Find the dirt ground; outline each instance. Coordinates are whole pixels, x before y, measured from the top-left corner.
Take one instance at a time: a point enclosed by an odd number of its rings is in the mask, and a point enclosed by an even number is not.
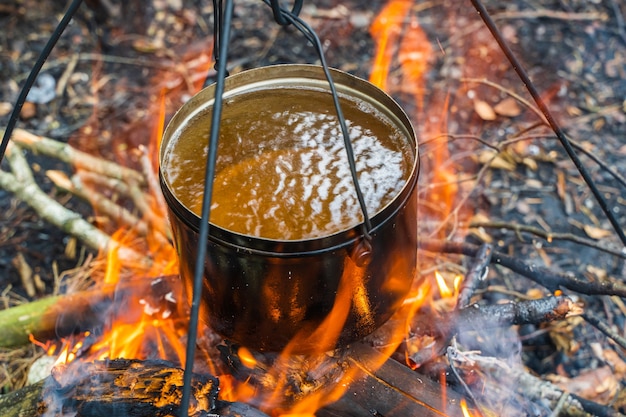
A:
[[[420,232],[425,237],[444,235],[471,243],[492,243],[496,249],[526,262],[590,282],[626,281],[626,267],[623,248],[602,211],[549,128],[541,124],[528,93],[470,3],[416,1],[400,25],[397,44],[417,25],[426,37],[414,40],[414,56],[394,50],[386,90],[401,103],[415,124],[421,148],[420,196],[425,202],[433,202],[431,193],[442,187],[438,172],[451,170],[456,192],[454,215],[444,219],[433,214],[433,208],[425,205],[420,210]],[[90,153],[136,167],[139,162],[130,150],[149,141],[148,122],[158,92],[155,86],[164,76],[181,84],[167,100],[170,115],[190,95],[185,86],[199,73],[193,59],[207,53],[212,44],[212,6],[206,1],[181,2],[176,0],[109,2],[93,0],[83,5],[41,72],[53,85],[40,83],[18,127],[75,145]],[[623,178],[626,174],[626,4],[617,0],[516,1],[485,3],[503,34],[571,140]],[[612,339],[578,317],[554,324],[526,325],[506,330],[486,342],[480,333],[462,340],[468,350],[480,348],[486,356],[507,357],[517,348],[527,369],[582,396],[625,412],[626,351]],[[0,287],[4,308],[63,289],[62,272],[82,266],[92,250],[44,221],[25,204],[0,189]],[[0,5],[0,128],[5,126],[21,85],[63,11],[64,2],[7,1]],[[372,74],[376,45],[369,28],[385,2],[377,0],[369,2],[326,0],[306,3],[300,17],[312,24],[323,42],[328,64],[366,79]],[[259,1],[236,1],[228,66],[231,73],[276,63],[317,63],[314,51],[297,31],[274,24],[270,9]],[[494,266],[473,300],[485,304],[547,296],[551,291],[501,266]],[[623,337],[626,330],[626,308],[621,297],[564,290],[569,296]],[[626,186],[586,155],[580,156],[621,225],[626,228]],[[27,155],[41,187],[66,206],[95,221],[89,204],[54,188],[44,173],[48,170],[72,171],[67,165],[48,157]],[[24,289],[14,260],[19,253],[45,284],[33,298]],[[418,98],[403,72],[403,63],[422,58],[427,68]],[[442,255],[425,257],[424,265],[463,272],[471,260]],[[449,155],[443,161],[434,156],[441,132],[449,138]],[[550,415],[542,405],[535,403],[526,415]],[[1,389],[17,387],[8,380]]]

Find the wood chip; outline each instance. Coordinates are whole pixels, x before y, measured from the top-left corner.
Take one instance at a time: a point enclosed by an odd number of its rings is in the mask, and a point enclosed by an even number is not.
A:
[[[28,296],[32,298],[36,295],[36,291],[35,284],[33,280],[33,273],[32,269],[21,252],[18,252],[12,261],[13,266],[17,269],[23,286]]]

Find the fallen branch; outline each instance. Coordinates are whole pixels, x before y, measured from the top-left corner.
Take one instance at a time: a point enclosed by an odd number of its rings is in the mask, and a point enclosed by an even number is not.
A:
[[[524,276],[543,286],[554,293],[562,287],[584,294],[593,295],[616,295],[622,297],[626,297],[626,285],[618,282],[606,281],[600,281],[592,282],[579,279],[574,276],[554,272],[547,268],[528,264],[515,258],[499,252],[494,252],[492,256],[491,262],[506,267],[514,272]],[[477,245],[466,243],[429,239],[422,239],[419,243],[421,249],[433,252],[462,254],[468,256],[475,256],[479,249]]]
[[[562,390],[550,382],[536,377],[527,372],[520,366],[512,366],[494,357],[484,357],[474,352],[461,352],[457,351],[455,357],[460,363],[465,363],[467,368],[474,374],[477,368],[490,377],[481,379],[486,385],[482,385],[478,388],[483,392],[493,392],[496,403],[502,398],[507,398],[511,396],[511,390],[525,400],[536,404],[548,402],[553,410],[561,402],[561,415],[586,417],[590,415],[604,417],[624,417],[624,415],[611,408],[579,397]]]
[[[492,245],[488,244],[482,244],[477,254],[462,283],[457,300],[456,309],[462,309],[466,307],[470,304],[471,297],[479,284],[484,278],[488,270],[488,266],[491,260],[493,249]]]
[[[140,254],[129,248],[123,246],[114,240],[108,235],[95,227],[85,220],[78,214],[68,209],[42,191],[35,181],[28,163],[22,154],[22,150],[17,146],[11,143],[7,150],[6,159],[11,167],[12,173],[5,172],[0,170],[0,187],[12,193],[19,199],[27,204],[36,211],[41,218],[71,235],[77,238],[91,248],[100,251],[117,250],[120,258],[130,260],[134,263],[148,267],[152,264],[152,260],[145,256]]]

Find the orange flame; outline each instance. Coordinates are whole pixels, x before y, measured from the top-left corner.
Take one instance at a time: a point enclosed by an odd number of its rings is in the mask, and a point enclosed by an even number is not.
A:
[[[375,56],[370,77],[370,82],[387,91],[387,83],[390,64],[393,62],[393,56],[403,29],[405,18],[413,3],[407,0],[392,0],[384,7],[375,19],[370,28],[370,33],[375,40],[377,44]]]

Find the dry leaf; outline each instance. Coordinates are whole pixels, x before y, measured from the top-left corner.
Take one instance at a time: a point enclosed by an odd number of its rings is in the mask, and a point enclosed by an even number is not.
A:
[[[478,158],[479,162],[483,164],[489,164],[490,167],[497,169],[502,169],[510,171],[514,171],[516,167],[515,162],[509,160],[504,158],[502,154],[496,154],[496,152],[492,150],[485,150],[479,153]]]
[[[539,180],[530,178],[525,181],[525,185],[530,188],[539,189],[543,187],[543,183]]]
[[[508,117],[516,117],[521,113],[521,109],[517,101],[513,97],[508,97],[497,104],[493,109],[497,114]]]
[[[586,234],[590,237],[594,239],[602,239],[608,237],[612,235],[612,232],[604,229],[589,225],[584,225],[584,230]]]
[[[522,163],[527,166],[527,167],[533,171],[537,171],[538,167],[538,165],[535,159],[527,157],[525,157],[522,159]]]
[[[490,220],[488,216],[482,212],[479,212],[474,215],[470,220],[470,224],[475,224],[488,223]]]
[[[616,377],[623,379],[626,374],[626,362],[623,361],[616,352],[610,349],[603,350],[603,356],[606,361],[610,364]]]
[[[474,100],[474,109],[479,116],[484,120],[488,121],[495,120],[497,116],[494,110],[491,105],[484,101],[480,100]]]
[[[493,238],[489,235],[483,227],[479,227],[477,228],[472,228],[469,233],[484,243],[491,243],[493,242]]]
[[[608,274],[606,270],[602,268],[596,267],[592,265],[587,265],[586,270],[590,273],[594,275],[597,279],[602,280],[600,281],[605,280],[608,276]]]

